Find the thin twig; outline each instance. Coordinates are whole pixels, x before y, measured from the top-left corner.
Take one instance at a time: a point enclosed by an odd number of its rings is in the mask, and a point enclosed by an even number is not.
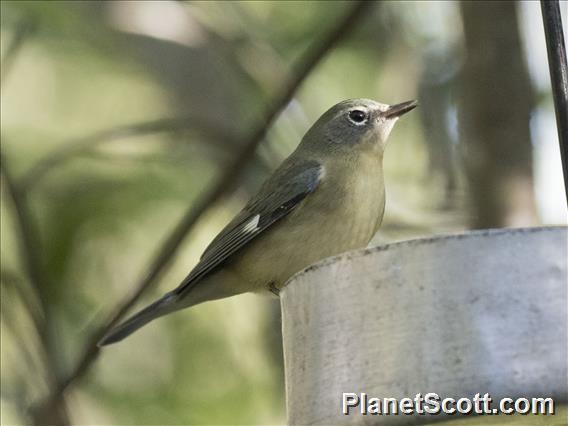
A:
[[[54,346],[50,340],[51,317],[47,300],[45,293],[46,287],[41,259],[39,253],[39,235],[29,209],[27,198],[16,187],[6,164],[4,155],[0,152],[0,169],[7,192],[13,203],[16,221],[20,231],[19,246],[20,252],[33,289],[37,296],[43,315],[43,322],[37,321],[37,317],[32,316],[39,336],[44,358],[45,368],[48,382],[53,391],[57,389],[60,380],[57,374],[58,368],[55,354],[53,350]],[[65,404],[63,398],[59,398],[57,406],[57,419],[59,423],[64,424],[68,423]]]
[[[21,191],[30,191],[34,185],[42,180],[43,176],[56,166],[76,155],[91,149],[100,144],[124,138],[163,132],[174,132],[184,130],[196,130],[227,146],[232,146],[234,139],[230,134],[217,126],[206,125],[200,120],[190,116],[184,117],[164,118],[121,126],[97,132],[91,135],[76,139],[60,144],[58,148],[37,162],[17,183]]]
[[[548,56],[549,66],[559,139],[561,158],[563,169],[566,197],[568,203],[568,70],[566,48],[563,33],[560,9],[558,0],[541,0],[541,8],[542,12]]]
[[[35,23],[36,22],[29,18],[24,18],[17,24],[11,40],[1,61],[1,70],[0,85],[4,84],[8,75],[17,56],[29,36],[34,32],[36,27]]]
[[[25,284],[15,272],[8,270],[4,267],[0,274],[0,285],[4,288],[13,288],[16,294],[22,302],[22,304],[31,320],[34,325],[35,330],[41,340],[39,333],[42,333],[43,312],[37,300],[37,295],[30,294],[33,290],[33,289],[26,291]]]
[[[349,34],[357,22],[372,5],[372,2],[360,1],[354,5],[331,31],[314,48],[309,50],[294,75],[269,108],[264,118],[255,129],[239,146],[243,147],[212,188],[200,197],[194,205],[189,209],[159,250],[157,256],[151,264],[142,280],[132,293],[121,303],[114,310],[107,321],[88,338],[84,352],[75,367],[64,380],[60,383],[59,394],[50,396],[56,399],[62,395],[66,389],[84,375],[98,355],[99,351],[97,343],[126,313],[138,300],[142,294],[154,285],[161,274],[169,264],[180,245],[191,228],[205,212],[229,191],[233,188],[234,183],[240,176],[251,160],[259,143],[263,140],[268,130],[280,112],[288,104],[299,87],[309,74],[335,45]]]
[[[45,324],[45,317],[47,314],[47,303],[44,292],[44,286],[41,262],[38,251],[38,243],[37,232],[33,224],[33,220],[30,216],[26,198],[15,186],[12,178],[7,167],[4,155],[0,153],[0,170],[7,193],[13,204],[16,220],[20,233],[19,245],[20,255],[25,265],[26,270],[40,306]],[[44,336],[46,331],[40,328],[39,333]]]
[[[0,316],[6,328],[13,336],[13,343],[18,352],[18,357],[26,367],[23,371],[19,372],[18,376],[21,376],[21,382],[24,383],[27,381],[23,378],[28,372],[27,376],[34,378],[32,386],[38,387],[37,372],[37,362],[34,356],[35,352],[35,348],[30,348],[26,341],[22,336],[22,322],[20,317],[16,312],[18,305],[11,296],[16,296],[21,290],[21,283],[15,282],[4,275],[1,278],[4,285],[3,289],[13,292],[7,295],[3,291],[3,296],[0,300],[1,309]],[[28,315],[33,318],[33,314],[28,311]],[[25,413],[24,406],[20,412]],[[29,308],[25,307],[26,311]]]

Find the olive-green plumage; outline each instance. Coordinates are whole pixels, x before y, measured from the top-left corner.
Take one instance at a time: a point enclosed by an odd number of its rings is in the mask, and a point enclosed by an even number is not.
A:
[[[412,101],[391,106],[364,99],[355,99],[339,103],[324,113],[305,135],[297,149],[287,158],[237,216],[225,227],[204,252],[199,263],[179,286],[111,331],[99,344],[104,345],[121,340],[150,321],[171,312],[204,302],[247,292],[277,292],[293,274],[321,259],[353,249],[365,247],[373,237],[381,223],[385,205],[385,196],[382,161],[386,141],[398,117],[414,108],[417,102]]]

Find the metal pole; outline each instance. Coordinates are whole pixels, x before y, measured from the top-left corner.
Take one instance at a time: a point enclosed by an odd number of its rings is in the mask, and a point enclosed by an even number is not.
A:
[[[558,132],[566,195],[568,203],[568,72],[566,50],[562,27],[562,23],[560,9],[558,0],[541,0],[541,7],[543,18],[549,65]]]

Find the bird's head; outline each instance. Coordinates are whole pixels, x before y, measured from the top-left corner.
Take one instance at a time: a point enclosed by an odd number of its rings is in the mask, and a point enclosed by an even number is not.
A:
[[[302,145],[309,149],[327,152],[337,152],[359,150],[369,148],[382,154],[388,137],[395,123],[399,117],[415,108],[418,104],[414,100],[392,105],[383,104],[369,99],[353,99],[340,102],[332,107],[319,118],[306,134]]]

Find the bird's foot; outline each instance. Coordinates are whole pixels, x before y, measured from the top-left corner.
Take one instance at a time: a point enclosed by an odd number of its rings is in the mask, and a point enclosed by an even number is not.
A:
[[[274,295],[279,296],[280,291],[276,286],[274,282],[270,282],[268,286],[269,291],[273,293]]]

